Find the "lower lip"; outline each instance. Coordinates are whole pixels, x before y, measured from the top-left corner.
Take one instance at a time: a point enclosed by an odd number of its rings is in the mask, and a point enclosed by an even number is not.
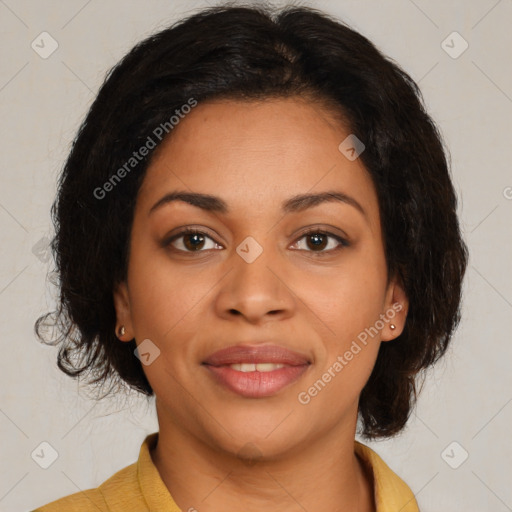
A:
[[[251,398],[259,398],[271,396],[275,394],[296,380],[307,370],[309,365],[288,366],[268,372],[260,372],[256,371],[248,372],[243,372],[232,369],[230,366],[217,366],[205,365],[218,381],[234,392],[244,397]]]

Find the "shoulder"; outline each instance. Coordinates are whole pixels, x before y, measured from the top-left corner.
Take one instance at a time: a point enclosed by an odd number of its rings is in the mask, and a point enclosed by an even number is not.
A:
[[[61,498],[40,507],[31,512],[111,512],[121,510],[128,512],[135,510],[139,511],[144,510],[141,505],[141,499],[143,499],[141,494],[137,476],[137,462],[120,470],[100,485],[99,487],[77,492]]]
[[[63,511],[76,512],[95,511],[108,512],[109,510],[98,488],[78,492],[61,498],[49,503],[34,510],[31,512],[65,512]]]

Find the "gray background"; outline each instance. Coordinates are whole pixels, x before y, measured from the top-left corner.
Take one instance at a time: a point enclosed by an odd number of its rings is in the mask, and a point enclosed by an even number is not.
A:
[[[92,0],[54,1],[0,0],[0,85],[1,151],[0,224],[2,232],[0,279],[1,342],[2,354],[0,420],[1,444],[0,511],[25,511],[66,495],[99,485],[115,472],[136,460],[143,437],[158,429],[153,407],[133,393],[128,401],[118,399],[96,404],[77,383],[56,369],[56,349],[38,343],[32,330],[36,317],[54,307],[55,291],[46,281],[50,265],[47,243],[53,232],[49,210],[55,194],[56,180],[75,134],[106,73],[137,41],[209,2]],[[422,394],[405,432],[392,440],[368,443],[411,487],[423,511],[512,511],[511,462],[512,377],[510,373],[512,292],[511,272],[512,152],[510,143],[512,104],[511,49],[512,0],[434,1],[419,0],[367,1],[332,1],[304,2],[338,16],[363,33],[403,67],[420,85],[429,109],[450,148],[454,183],[460,196],[459,210],[463,231],[471,252],[464,292],[464,316],[446,358],[428,375]],[[46,440],[59,454],[48,470],[40,467],[30,455]],[[47,59],[39,54],[50,50],[52,41],[41,32],[47,31],[59,46]],[[464,41],[451,33],[458,32],[470,46],[462,53]],[[38,44],[38,54],[30,44]]]

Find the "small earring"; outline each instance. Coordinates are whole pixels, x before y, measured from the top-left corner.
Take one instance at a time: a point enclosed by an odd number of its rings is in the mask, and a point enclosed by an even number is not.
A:
[[[124,336],[125,332],[125,328],[123,324],[119,330],[119,336]]]
[[[393,330],[397,327],[393,324],[390,324],[390,329]]]

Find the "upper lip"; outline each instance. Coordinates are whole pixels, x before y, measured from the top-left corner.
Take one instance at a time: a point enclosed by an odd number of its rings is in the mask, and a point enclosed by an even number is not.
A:
[[[308,357],[299,353],[278,345],[272,344],[259,345],[241,344],[222,349],[211,354],[203,363],[214,366],[218,366],[243,363],[254,363],[252,364],[265,363],[284,364],[294,366],[310,364]]]

